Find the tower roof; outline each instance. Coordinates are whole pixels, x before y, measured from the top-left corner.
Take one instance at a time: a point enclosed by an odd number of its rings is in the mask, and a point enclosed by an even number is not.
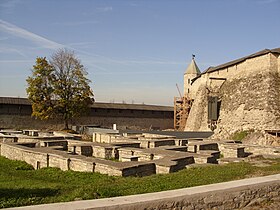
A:
[[[201,74],[201,73],[195,61],[194,56],[193,57],[191,63],[190,63],[185,72],[185,74]]]

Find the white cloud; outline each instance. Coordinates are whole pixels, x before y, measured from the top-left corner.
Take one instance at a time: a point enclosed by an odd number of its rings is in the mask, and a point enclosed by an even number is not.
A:
[[[6,53],[4,54],[11,52],[11,53],[15,53],[21,55],[21,56],[26,58],[26,55],[24,53],[17,49],[9,47],[0,47],[0,53]]]
[[[35,43],[44,48],[51,49],[56,49],[61,48],[66,46],[63,45],[47,39],[43,37],[28,31],[24,29],[12,24],[2,20],[0,20],[0,31],[8,33],[13,35],[19,37],[29,40]]]
[[[72,48],[75,47],[80,49],[80,48],[84,49],[88,48],[92,48],[95,44],[96,46],[96,42],[75,42],[77,43],[73,43],[65,44],[68,46]]]
[[[72,43],[65,45],[55,42],[33,33],[17,26],[7,22],[0,19],[0,31],[2,31],[13,35],[19,37],[29,40],[39,45],[36,49],[41,48],[56,50],[57,49],[66,47],[78,52],[82,55],[83,59],[87,64],[92,66],[97,69],[105,73],[113,73],[105,67],[98,65],[99,64],[104,64],[109,65],[107,64],[132,65],[137,65],[140,69],[147,68],[139,65],[174,65],[185,64],[181,62],[170,61],[163,59],[157,59],[151,58],[142,60],[136,59],[114,59],[104,56],[92,53],[79,49],[75,49],[75,46],[85,46],[90,43],[94,43],[95,42]],[[16,50],[16,48],[12,48],[8,51],[13,52],[24,56],[20,50]]]

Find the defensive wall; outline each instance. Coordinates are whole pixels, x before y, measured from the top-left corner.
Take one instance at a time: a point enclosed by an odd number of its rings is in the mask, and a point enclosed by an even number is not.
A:
[[[264,50],[248,56],[226,63],[216,67],[210,67],[203,73],[192,80],[192,85],[190,90],[193,101],[194,100],[185,128],[186,131],[192,131],[196,130],[203,131],[214,129],[216,136],[221,136],[226,137],[237,131],[246,130],[250,129],[255,130],[264,131],[265,129],[280,130],[280,52],[280,48],[269,50]],[[208,105],[209,97],[218,97],[218,102],[217,109],[218,117],[213,127],[210,126]]]
[[[173,107],[165,106],[148,105],[138,104],[129,104],[107,103],[101,103],[95,102],[90,108],[89,113],[82,117],[72,120],[72,125],[98,125],[104,127],[112,127],[113,124],[117,124],[119,129],[147,129],[151,128],[164,129],[173,128]],[[0,128],[9,128],[26,129],[30,128],[37,129],[47,129],[54,130],[63,128],[63,120],[50,120],[44,121],[31,117],[32,109],[30,102],[25,98],[20,98],[0,97]]]

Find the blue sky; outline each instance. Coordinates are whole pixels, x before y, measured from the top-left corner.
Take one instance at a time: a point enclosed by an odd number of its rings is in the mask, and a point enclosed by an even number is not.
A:
[[[31,67],[35,62],[36,57],[48,57],[59,48],[68,48],[74,51],[89,72],[88,78],[92,80],[91,86],[94,91],[96,101],[109,102],[143,103],[148,104],[173,105],[173,96],[178,96],[176,82],[183,91],[183,75],[186,68],[191,59],[191,55],[195,53],[197,63],[202,71],[211,66],[215,66],[250,54],[266,48],[275,48],[280,47],[280,0],[116,0],[0,0],[0,96],[26,97],[26,77],[31,74]]]

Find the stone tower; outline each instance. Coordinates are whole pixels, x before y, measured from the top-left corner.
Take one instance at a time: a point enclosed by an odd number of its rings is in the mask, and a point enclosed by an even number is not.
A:
[[[188,96],[191,99],[193,99],[193,97],[191,93],[191,80],[195,78],[196,77],[201,74],[201,73],[195,61],[195,57],[196,56],[192,55],[192,58],[191,62],[187,68],[184,74],[184,96]]]

